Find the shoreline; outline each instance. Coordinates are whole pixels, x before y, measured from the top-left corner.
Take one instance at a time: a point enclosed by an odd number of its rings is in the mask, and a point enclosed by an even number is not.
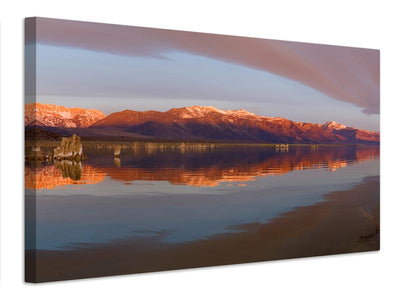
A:
[[[82,144],[87,147],[99,144],[116,144],[132,146],[132,143],[147,144],[160,144],[169,145],[182,144],[182,143],[190,145],[201,144],[214,144],[223,147],[233,147],[237,146],[250,147],[276,147],[276,145],[288,145],[292,147],[309,147],[313,146],[326,147],[380,147],[380,144],[361,144],[353,143],[349,144],[343,143],[344,144],[336,143],[299,143],[277,142],[273,143],[257,142],[236,141],[210,140],[184,140],[162,139],[113,139],[109,139],[105,138],[82,136]],[[44,139],[26,139],[25,143],[27,147],[33,146],[41,143],[44,146],[57,146],[61,141],[61,137],[58,138],[54,140]]]
[[[325,201],[285,213],[264,224],[257,223],[243,224],[232,227],[236,232],[226,233],[187,243],[173,244],[162,243],[162,238],[169,233],[161,232],[157,237],[119,240],[113,243],[76,248],[72,250],[49,251],[45,250],[29,250],[25,251],[27,267],[33,268],[36,264],[36,274],[26,272],[26,280],[32,282],[41,282],[118,275],[212,266],[326,255],[379,250],[380,246],[379,233],[367,239],[363,238],[376,230],[370,220],[360,214],[359,208],[370,210],[375,222],[379,225],[379,176],[365,177],[364,181],[349,190],[332,192],[325,195]]]

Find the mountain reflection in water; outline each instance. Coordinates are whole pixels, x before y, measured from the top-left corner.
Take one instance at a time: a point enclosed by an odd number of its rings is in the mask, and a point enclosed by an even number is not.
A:
[[[325,168],[329,171],[335,171],[346,166],[379,157],[379,147],[355,146],[330,146],[313,149],[306,147],[291,147],[289,151],[280,151],[270,147],[254,147],[240,146],[236,147],[224,147],[199,151],[187,151],[183,152],[178,150],[158,151],[140,151],[124,148],[121,153],[121,159],[114,160],[112,149],[87,149],[88,159],[85,163],[78,162],[64,161],[37,166],[25,165],[25,187],[31,189],[51,189],[73,185],[96,184],[103,182],[107,176],[112,180],[127,183],[139,180],[154,181],[167,181],[172,184],[177,184],[201,187],[213,187],[218,185],[222,182],[236,182],[240,185],[245,185],[246,181],[254,180],[259,176],[281,175],[292,171]]]

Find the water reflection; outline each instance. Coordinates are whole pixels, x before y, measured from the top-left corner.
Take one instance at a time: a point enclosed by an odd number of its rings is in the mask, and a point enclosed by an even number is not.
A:
[[[120,166],[121,168],[121,159],[116,157],[114,159],[114,163],[115,167],[119,168]]]
[[[102,182],[107,176],[113,180],[121,182],[130,182],[138,180],[157,181],[167,181],[173,184],[180,184],[201,187],[213,187],[218,185],[222,182],[237,182],[242,186],[260,176],[281,175],[293,171],[324,168],[330,171],[335,171],[346,166],[379,157],[379,147],[296,147],[279,149],[263,147],[236,147],[197,149],[164,149],[154,148],[142,150],[136,147],[121,150],[121,157],[114,158],[113,154],[111,149],[89,149],[88,160],[84,163],[79,162],[63,161],[45,165],[27,165],[25,169],[25,187],[32,189],[52,189],[69,185],[96,184]]]
[[[62,173],[62,177],[65,178],[70,178],[75,181],[81,180],[82,172],[82,162],[80,161],[78,162],[66,160],[61,160],[63,161],[55,161],[54,164],[55,168],[60,169]]]
[[[84,165],[80,162],[62,161],[54,163],[54,165],[37,166],[25,166],[25,188],[40,190],[41,189],[53,189],[70,185],[96,184],[101,182],[106,178],[106,174],[89,165]]]

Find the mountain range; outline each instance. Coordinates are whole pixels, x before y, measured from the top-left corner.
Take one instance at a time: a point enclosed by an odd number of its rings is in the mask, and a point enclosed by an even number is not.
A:
[[[242,109],[238,110],[223,110],[210,106],[195,106],[171,109],[165,112],[155,111],[139,111],[127,110],[113,113],[107,116],[100,111],[92,109],[72,108],[48,104],[33,103],[25,105],[25,127],[36,127],[44,128],[51,131],[64,130],[70,132],[72,128],[80,129],[84,135],[94,136],[115,135],[122,136],[126,135],[152,139],[197,140],[267,143],[300,143],[347,144],[379,144],[380,138],[380,133],[346,126],[333,121],[322,124],[295,122],[284,118],[260,116]]]

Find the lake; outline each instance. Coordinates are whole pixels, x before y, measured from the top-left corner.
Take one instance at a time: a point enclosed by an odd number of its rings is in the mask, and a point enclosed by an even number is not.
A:
[[[119,159],[114,159],[113,150],[108,148],[89,148],[84,150],[88,157],[83,163],[61,162],[36,165],[26,164],[25,175],[27,218],[27,230],[32,232],[26,240],[26,249],[68,251],[99,245],[118,243],[126,239],[143,239],[169,245],[205,240],[219,235],[245,231],[245,224],[266,224],[290,211],[327,201],[324,195],[337,191],[350,190],[368,177],[379,176],[379,147],[357,146],[322,146],[315,148],[300,146],[281,149],[259,146],[234,145],[208,149],[141,149],[123,148]],[[36,210],[36,215],[29,213],[32,209]]]

